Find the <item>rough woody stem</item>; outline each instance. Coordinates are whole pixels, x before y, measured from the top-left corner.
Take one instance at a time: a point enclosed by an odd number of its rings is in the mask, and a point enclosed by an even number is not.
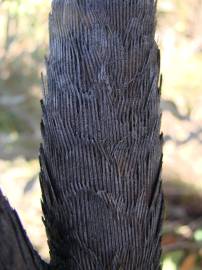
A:
[[[18,216],[15,210],[13,210],[6,199],[0,190],[0,269],[3,270],[47,270],[48,266],[42,261],[36,252],[33,248],[22,226]]]
[[[160,246],[163,203],[163,196],[161,190],[162,138],[160,134],[160,88],[159,84],[160,54],[154,38],[156,22],[156,0],[53,0],[50,18],[50,50],[47,62],[47,78],[44,78],[44,96],[42,104],[43,117],[41,126],[43,141],[40,151],[41,170],[40,177],[43,196],[43,204],[44,220],[49,241],[52,268],[63,270],[93,270],[118,269],[131,270],[160,269],[159,263],[161,252]]]

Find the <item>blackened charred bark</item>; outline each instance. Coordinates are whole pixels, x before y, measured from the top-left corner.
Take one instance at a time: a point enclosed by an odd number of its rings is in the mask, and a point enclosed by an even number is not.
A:
[[[42,103],[43,116],[41,126],[43,141],[40,150],[40,162],[41,166],[40,179],[43,200],[42,204],[50,251],[51,260],[49,269],[56,270],[147,270],[159,270],[161,250],[160,244],[163,206],[163,197],[161,189],[162,137],[160,133],[160,92],[159,79],[160,53],[154,38],[155,30],[156,0],[53,0],[50,18],[50,52],[47,61],[47,79],[44,79],[44,97]],[[0,192],[0,270],[33,270],[47,269],[47,265],[43,263],[32,247],[21,225],[16,213]]]
[[[21,224],[18,216],[15,210],[12,209],[6,199],[0,191],[0,269],[3,270],[44,270],[48,269],[47,265],[42,261],[36,252],[32,247],[23,228]]]
[[[44,90],[42,127],[43,143],[40,150],[41,172],[40,177],[43,196],[43,210],[49,243],[52,268],[61,270],[80,269],[119,269],[132,270],[159,269],[163,198],[161,190],[162,140],[160,133],[160,99],[159,74],[160,53],[154,38],[155,28],[156,0],[54,0],[50,17],[50,52],[47,61],[47,80],[44,78]]]

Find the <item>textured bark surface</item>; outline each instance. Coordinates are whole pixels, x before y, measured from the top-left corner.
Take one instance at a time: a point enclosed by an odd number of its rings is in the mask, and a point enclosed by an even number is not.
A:
[[[41,167],[40,178],[43,202],[44,221],[47,232],[51,259],[49,269],[58,270],[159,270],[161,250],[160,244],[163,207],[163,197],[161,189],[162,135],[160,135],[160,89],[159,80],[160,52],[154,39],[155,29],[156,1],[149,0],[53,0],[50,18],[50,51],[47,60],[47,77],[43,79],[44,87],[44,97],[41,103],[43,113],[41,126],[43,141],[40,150],[40,161]],[[0,270],[23,270],[46,269],[47,265],[43,263],[31,246],[21,225],[16,212],[12,210],[5,198],[0,193]]]
[[[3,270],[46,270],[47,266],[40,258],[34,249],[33,249],[21,224],[18,216],[16,212],[10,206],[6,199],[0,191],[0,269]]]
[[[42,126],[43,143],[40,150],[41,172],[40,176],[43,195],[43,210],[49,243],[52,268],[61,270],[72,269],[117,269],[133,270],[158,269],[161,251],[160,244],[163,201],[160,176],[162,161],[162,137],[160,133],[160,103],[159,70],[160,56],[158,47],[154,39],[156,4],[154,0],[54,0],[50,17],[50,52],[47,61],[47,79],[44,79],[44,98],[42,104],[43,117]]]

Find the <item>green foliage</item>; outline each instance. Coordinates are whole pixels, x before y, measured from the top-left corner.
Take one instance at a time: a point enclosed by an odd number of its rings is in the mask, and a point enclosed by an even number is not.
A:
[[[161,270],[178,270],[179,268],[179,266],[184,254],[183,251],[174,251],[169,253],[163,257],[163,269]]]
[[[202,242],[202,228],[201,228],[197,230],[196,230],[194,234],[194,240],[198,242]]]

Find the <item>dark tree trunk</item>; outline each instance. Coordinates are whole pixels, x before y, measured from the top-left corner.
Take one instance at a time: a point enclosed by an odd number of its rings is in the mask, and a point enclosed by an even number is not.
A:
[[[43,192],[43,207],[51,255],[51,265],[56,269],[155,269],[159,267],[160,250],[160,232],[162,216],[162,201],[160,174],[162,159],[162,138],[159,134],[160,120],[159,97],[159,51],[154,40],[156,2],[151,0],[78,0],[53,1],[52,12],[50,16],[50,52],[47,62],[47,85],[44,92],[42,130],[44,142],[41,148],[41,184]]]
[[[159,72],[160,54],[154,38],[155,28],[156,0],[54,0],[50,17],[50,51],[47,61],[47,79],[44,79],[44,96],[42,104],[43,117],[41,126],[43,141],[40,150],[40,159],[41,167],[40,180],[42,189],[44,220],[47,232],[51,258],[50,267],[55,270],[103,270],[107,269],[121,270],[155,270],[159,269],[161,250],[160,244],[162,219],[163,199],[161,190],[162,138],[160,134],[160,121],[161,115],[159,106],[160,100]]]
[[[18,216],[16,212],[10,206],[6,199],[0,191],[0,270],[44,270],[48,269],[46,264],[42,261],[36,252],[32,247],[23,228],[21,224]]]

